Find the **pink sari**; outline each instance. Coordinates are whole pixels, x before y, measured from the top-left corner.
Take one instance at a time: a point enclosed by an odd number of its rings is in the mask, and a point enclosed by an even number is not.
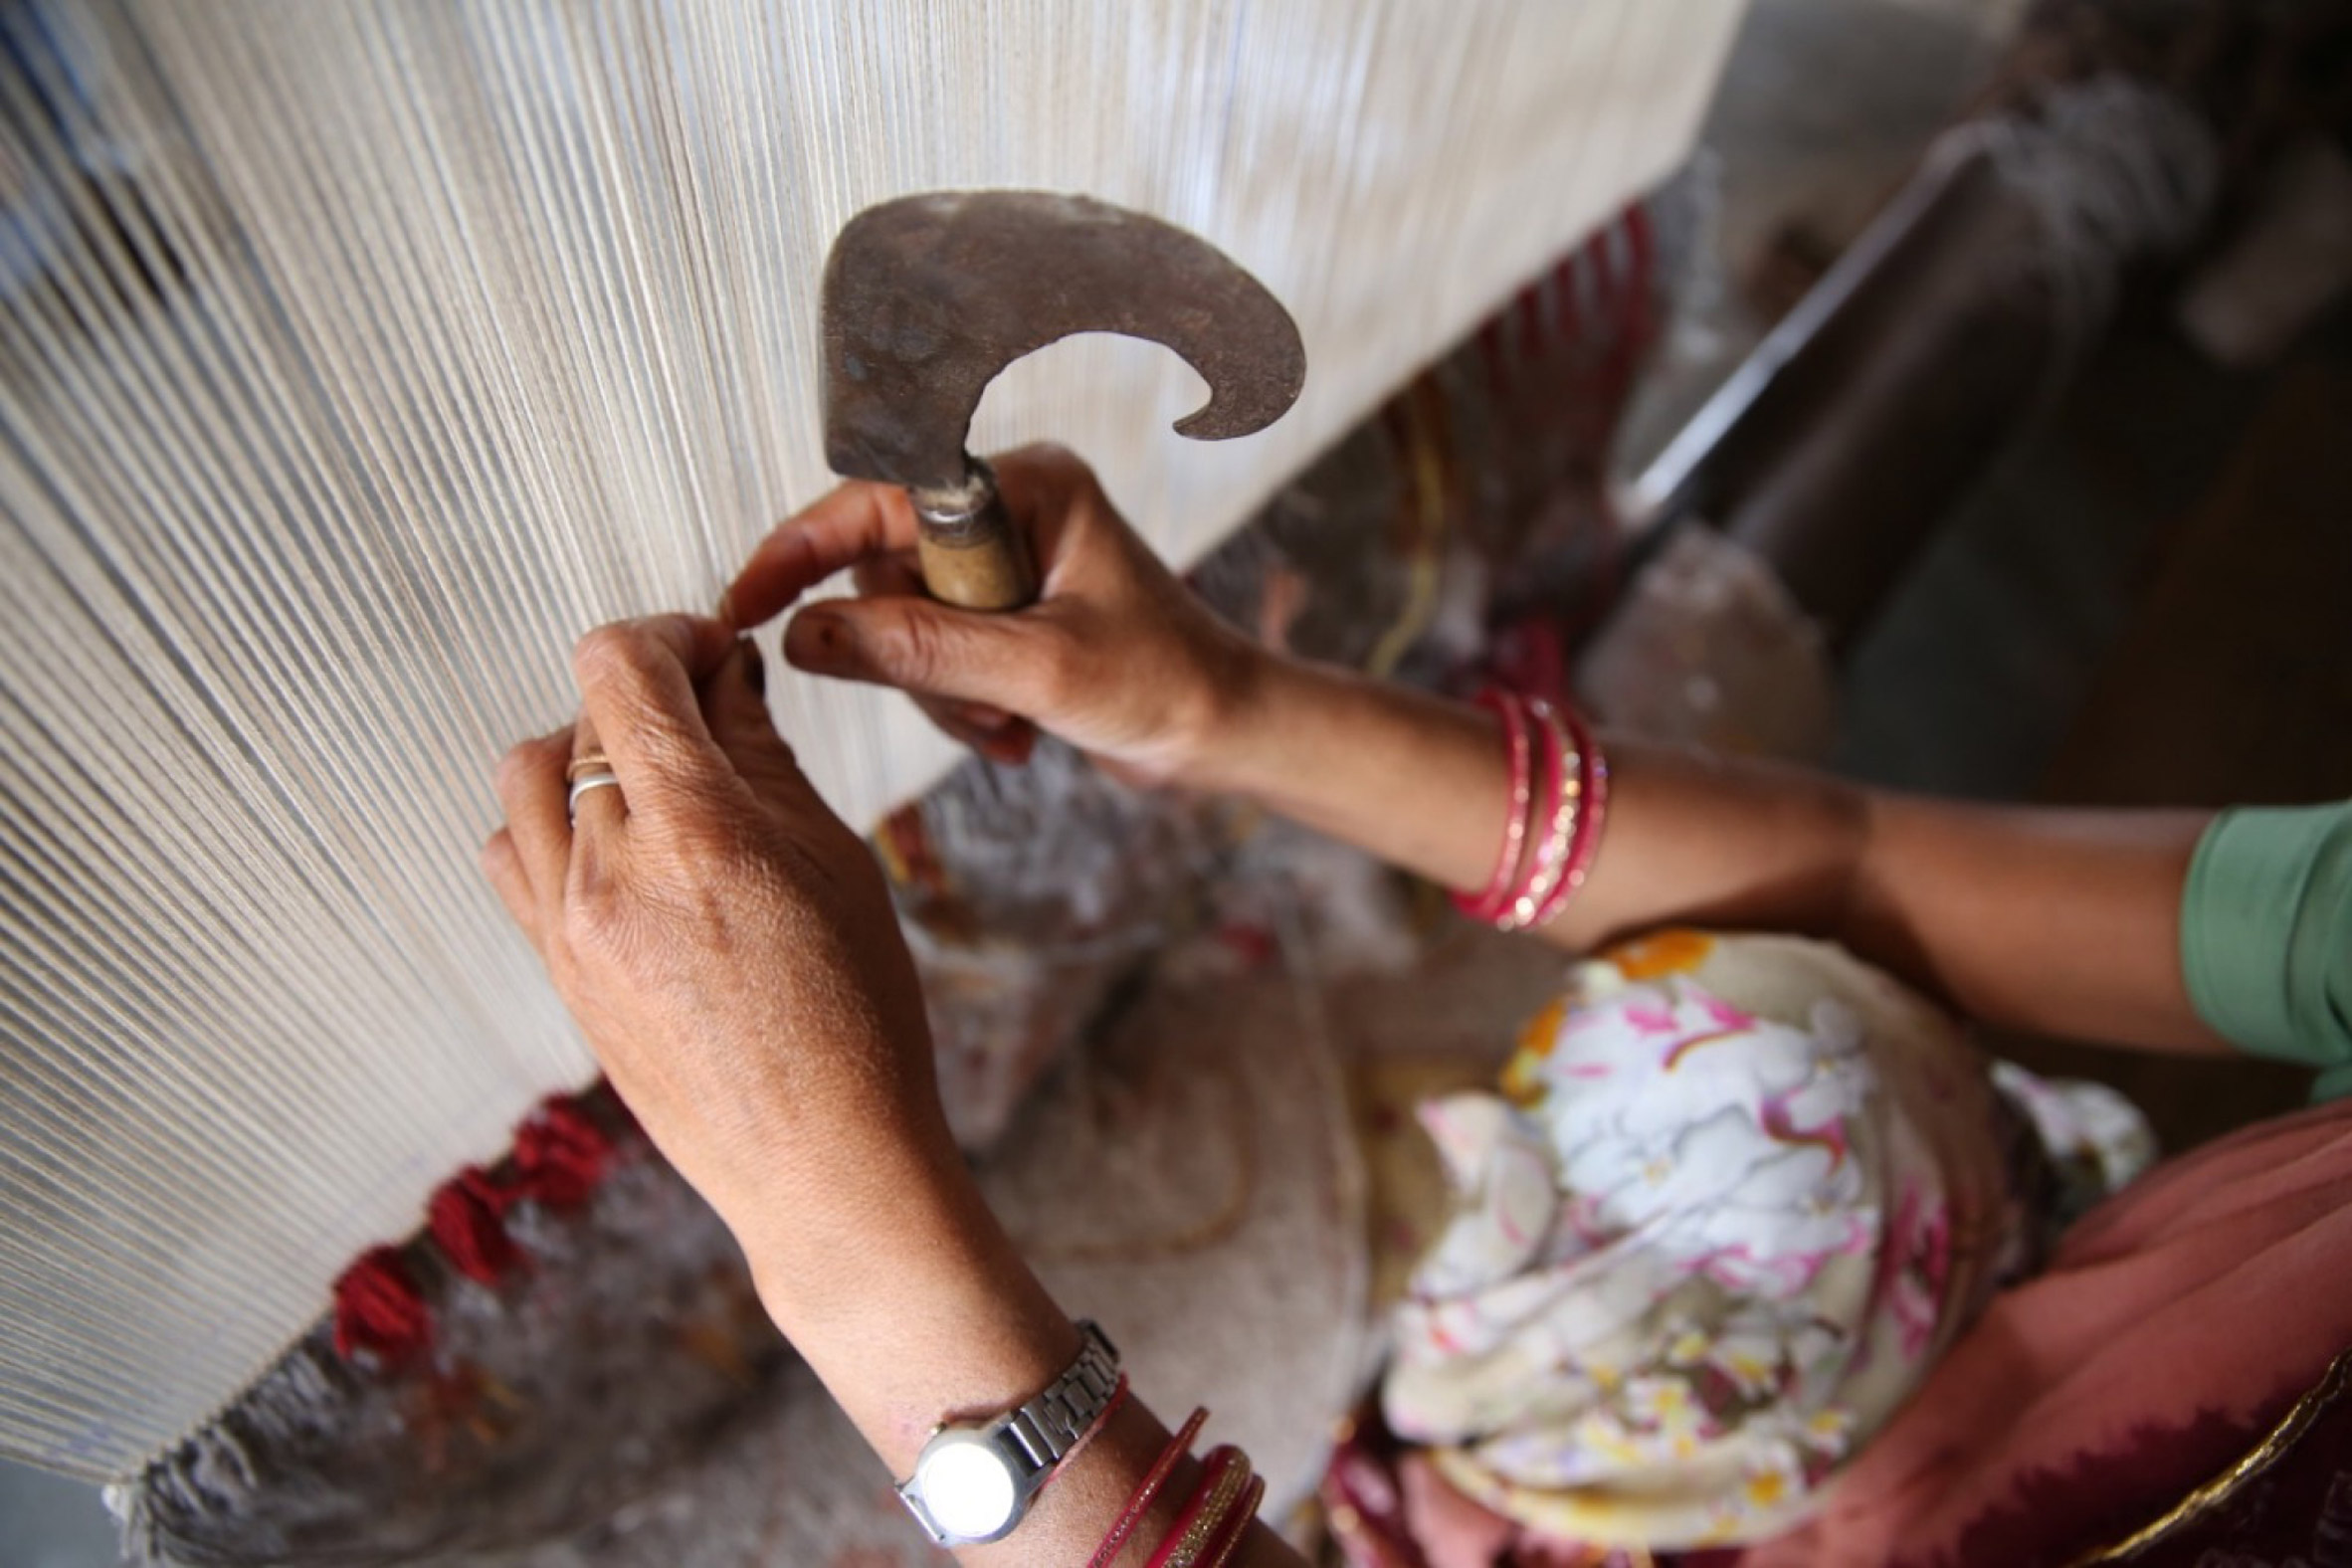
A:
[[[2340,1102],[2247,1129],[2157,1169],[2070,1229],[2043,1275],[1998,1295],[1912,1398],[1838,1479],[1819,1514],[1794,1532],[1741,1554],[1741,1568],[2067,1564],[2125,1540],[2242,1461],[2290,1417],[2313,1424],[2285,1449],[2277,1470],[2301,1472],[2305,1494],[2352,1493],[2351,1394],[2315,1411],[2309,1395],[2352,1343],[2352,1102]],[[2312,1529],[2306,1518],[2263,1536],[2308,1557],[2292,1532]]]

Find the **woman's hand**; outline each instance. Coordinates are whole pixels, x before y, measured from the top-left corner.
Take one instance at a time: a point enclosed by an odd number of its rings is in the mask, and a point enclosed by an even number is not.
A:
[[[860,597],[809,605],[791,620],[782,646],[789,661],[810,673],[898,686],[910,692],[945,730],[999,761],[1025,759],[1036,726],[1070,743],[1130,783],[1185,783],[1244,695],[1261,656],[1255,646],[1219,621],[1172,575],[1111,505],[1085,464],[1063,449],[1032,446],[994,460],[1003,500],[1034,542],[1043,576],[1039,603],[1012,614],[982,614],[945,606],[924,596],[914,562],[915,518],[902,489],[875,483],[848,483],[778,528],[759,546],[728,592],[722,615],[737,626],[759,625],[838,570],[855,568]]]
[[[915,975],[872,855],[815,794],[768,716],[757,651],[715,622],[671,616],[605,626],[585,637],[574,656],[585,710],[578,726],[514,747],[496,774],[508,824],[486,845],[484,865],[623,1097],[667,1156],[719,1211],[759,1263],[764,1253],[788,1270],[888,1218],[868,1173],[952,1161]],[[620,786],[585,792],[567,821],[567,765],[601,749]]]
[[[989,1213],[947,1131],[916,975],[872,854],[816,796],[768,716],[757,653],[718,622],[672,615],[602,627],[580,642],[574,662],[585,708],[577,726],[513,748],[496,775],[508,823],[484,849],[484,868],[539,953],[619,1093],[669,1159],[716,1209],[744,1250],[770,1313],[897,1474],[943,1415],[1013,1405],[1046,1385],[1075,1355],[1078,1338]],[[600,753],[619,786],[587,790],[567,815],[567,767]]]

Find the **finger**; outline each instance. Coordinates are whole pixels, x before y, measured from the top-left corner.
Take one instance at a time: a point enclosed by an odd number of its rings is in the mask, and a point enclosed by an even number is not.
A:
[[[901,486],[855,480],[840,487],[772,531],[754,550],[720,601],[719,618],[734,628],[750,628],[773,618],[826,578],[869,559],[914,548],[917,526],[910,499]],[[992,457],[1000,494],[1017,522],[1028,529],[1042,571],[1050,577],[1077,501],[1100,493],[1091,470],[1069,450],[1049,444],[1036,444]]]
[[[854,480],[841,486],[773,530],[754,550],[721,599],[719,618],[733,628],[751,628],[773,618],[819,582],[870,557],[914,547],[916,522],[906,491],[898,486]]]
[[[509,830],[502,828],[491,835],[481,850],[480,865],[507,911],[535,948],[539,945],[538,913],[535,897]]]
[[[897,687],[919,695],[986,704],[1011,712],[1032,715],[1053,713],[1071,683],[1076,648],[1060,623],[1040,611],[1006,614],[968,611],[917,598],[890,596],[864,599],[828,600],[802,609],[788,624],[782,648],[789,663],[810,673]]]
[[[1028,532],[1045,585],[1041,592],[1050,596],[1055,570],[1068,552],[1078,530],[1107,506],[1092,469],[1069,449],[1052,443],[1039,443],[996,455],[989,460],[997,476],[999,494],[1011,516]]]
[[[927,590],[920,572],[916,553],[910,549],[866,558],[856,564],[852,571],[852,580],[859,594],[868,597],[894,594],[926,598]]]
[[[1024,762],[1036,736],[1025,721],[992,703],[917,696],[917,704],[936,725],[957,740],[1000,761]],[[912,551],[900,551],[861,561],[852,572],[860,596],[871,598],[890,595],[927,597]]]
[[[633,814],[658,813],[676,798],[722,790],[733,771],[707,729],[695,689],[728,656],[736,641],[721,623],[678,614],[613,623],[588,633],[574,651],[573,668],[582,695],[585,718],[599,736]]]
[[[1039,738],[1032,725],[991,702],[970,702],[917,694],[914,701],[931,723],[993,762],[1028,763],[1028,754]],[[925,597],[912,550],[900,550],[861,561],[851,573],[862,597]]]
[[[1027,764],[1034,752],[1040,732],[1029,720],[1014,718],[1002,725],[977,732],[977,737],[966,743],[991,762],[1011,766],[1022,766]]]
[[[534,929],[544,930],[549,909],[561,896],[570,850],[571,832],[566,809],[565,769],[572,749],[569,728],[519,743],[502,758],[495,775],[495,788],[506,817],[506,832],[537,916]]]
[[[1026,723],[1000,706],[988,702],[921,697],[917,704],[942,728],[976,746],[991,735]],[[927,598],[913,552],[903,551],[865,560],[854,569],[853,578],[862,598],[892,596]]]
[[[625,825],[627,813],[625,796],[619,785],[578,789],[581,780],[615,771],[600,741],[594,721],[584,712],[573,726],[573,744],[567,767],[567,803],[574,835],[574,855],[589,838],[605,838]]]
[[[1023,721],[1017,716],[994,704],[976,701],[956,701],[942,704],[952,715],[957,722],[982,733],[991,733],[1006,729]]]
[[[1025,725],[1027,721],[993,703],[916,695],[915,704],[934,722],[962,738],[971,736],[975,744],[981,739],[995,736]]]
[[[994,762],[1016,766],[1025,764],[1033,753],[1039,733],[1032,722],[985,704],[917,696],[916,704],[937,727],[954,739]]]
[[[702,692],[705,717],[715,741],[756,794],[771,804],[799,803],[803,798],[814,799],[814,793],[800,769],[792,749],[779,732],[767,702],[765,665],[757,646],[748,638],[739,639],[736,653],[705,683]]]
[[[1033,755],[1041,732],[1027,721],[1020,722],[993,736],[979,749],[990,761],[1007,766],[1025,766]]]

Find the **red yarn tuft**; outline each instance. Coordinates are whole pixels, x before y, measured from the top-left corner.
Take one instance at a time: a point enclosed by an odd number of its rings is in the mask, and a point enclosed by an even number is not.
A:
[[[574,1097],[552,1095],[517,1129],[507,1190],[511,1197],[532,1199],[553,1209],[571,1208],[584,1204],[616,1154],[614,1142]]]
[[[625,1131],[636,1125],[616,1096],[601,1088],[582,1096],[554,1095],[541,1102],[516,1130],[511,1157],[493,1172],[470,1165],[434,1193],[427,1206],[427,1235],[456,1272],[490,1285],[528,1262],[503,1223],[514,1203],[529,1200],[557,1210],[584,1205],[620,1152],[616,1138],[587,1106],[592,1095],[608,1103],[613,1118]],[[397,1368],[431,1347],[432,1313],[400,1248],[385,1246],[364,1253],[333,1284],[333,1339],[338,1352],[347,1358],[364,1350],[386,1368]]]
[[[522,1256],[503,1226],[503,1216],[516,1195],[495,1185],[488,1173],[477,1166],[468,1166],[434,1193],[427,1208],[430,1235],[453,1266],[464,1274],[485,1284],[493,1284],[522,1263]]]
[[[430,1313],[399,1248],[384,1246],[365,1252],[333,1283],[334,1342],[338,1352],[347,1358],[360,1350],[368,1351],[388,1367],[400,1367],[430,1347],[432,1332]]]

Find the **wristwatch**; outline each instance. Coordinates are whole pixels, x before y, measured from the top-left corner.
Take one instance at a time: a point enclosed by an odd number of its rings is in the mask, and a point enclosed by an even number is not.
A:
[[[897,1486],[898,1495],[935,1543],[948,1547],[997,1541],[1012,1532],[1058,1465],[1095,1425],[1108,1407],[1118,1384],[1118,1352],[1096,1323],[1080,1320],[1083,1347],[1074,1364],[1036,1397],[1007,1414],[984,1422],[941,1425],[918,1455],[911,1477]]]

